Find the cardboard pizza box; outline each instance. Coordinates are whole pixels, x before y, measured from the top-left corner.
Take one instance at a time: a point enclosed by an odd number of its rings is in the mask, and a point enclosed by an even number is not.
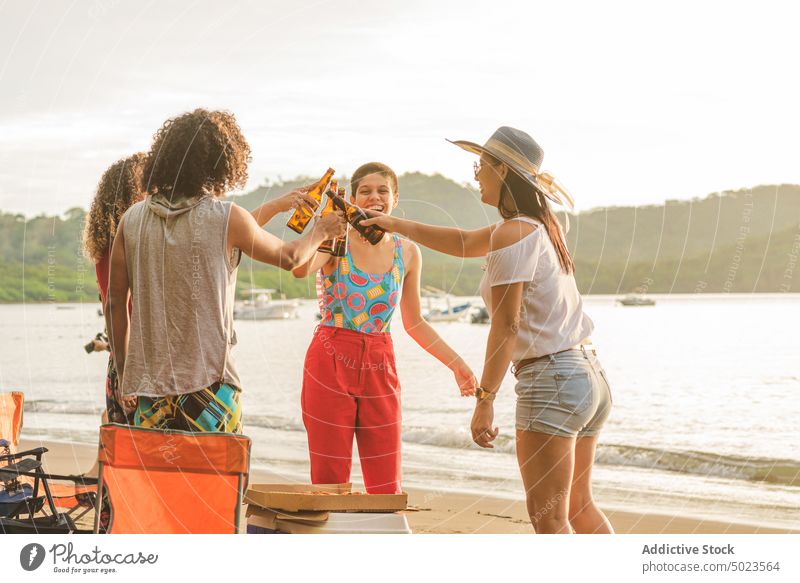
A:
[[[276,521],[300,522],[311,524],[318,524],[323,523],[328,520],[329,513],[324,511],[310,511],[290,512],[265,508],[249,504],[246,511],[247,524],[262,528],[273,530],[277,530]]]
[[[369,512],[380,513],[406,510],[408,493],[396,494],[369,494],[352,491],[351,483],[325,485],[313,484],[253,484],[249,487],[245,497],[245,502],[253,506],[292,513],[304,511],[357,512]]]

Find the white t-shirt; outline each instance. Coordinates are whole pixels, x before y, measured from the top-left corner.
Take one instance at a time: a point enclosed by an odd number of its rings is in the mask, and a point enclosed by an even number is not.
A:
[[[525,281],[522,298],[519,327],[512,359],[515,363],[523,359],[538,357],[568,349],[577,344],[592,333],[595,325],[583,311],[583,301],[577,289],[574,275],[563,272],[556,251],[543,224],[537,220],[527,217],[516,217],[508,220],[521,220],[536,225],[535,230],[512,245],[488,253],[486,270],[480,284],[480,292],[491,317],[493,310],[491,303],[491,287]]]

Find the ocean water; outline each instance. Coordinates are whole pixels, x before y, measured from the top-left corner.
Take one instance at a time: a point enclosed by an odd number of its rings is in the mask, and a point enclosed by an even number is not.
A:
[[[730,518],[757,523],[800,527],[800,382],[794,328],[800,320],[800,295],[723,295],[656,295],[657,306],[634,308],[619,307],[610,296],[586,296],[586,310],[597,326],[593,338],[612,386],[614,410],[600,438],[594,479],[596,497],[607,506]],[[96,304],[70,305],[0,305],[0,390],[23,390],[27,396],[24,435],[95,444],[102,403],[107,353],[86,354],[81,347],[104,326]],[[522,487],[514,454],[514,378],[508,373],[496,403],[496,422],[501,432],[493,451],[482,450],[471,442],[468,429],[474,401],[460,396],[451,372],[422,350],[406,335],[398,318],[393,330],[403,397],[405,485],[522,498]],[[253,439],[253,463],[283,474],[289,479],[308,479],[307,450],[299,403],[303,358],[315,325],[316,302],[302,302],[299,319],[284,321],[236,321],[239,344],[233,351],[244,385],[245,432]],[[433,325],[480,376],[488,325],[444,323]],[[353,482],[360,483],[358,463],[354,464]]]

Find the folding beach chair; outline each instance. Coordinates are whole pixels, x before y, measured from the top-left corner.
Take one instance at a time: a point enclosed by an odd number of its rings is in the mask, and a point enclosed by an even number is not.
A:
[[[21,392],[11,392],[9,393],[0,393],[0,439],[6,439],[11,445],[15,446],[18,444],[23,422],[23,412],[24,394]]]
[[[97,480],[80,476],[66,476],[44,473],[42,466],[42,457],[48,450],[43,447],[15,453],[22,427],[24,395],[20,392],[0,393],[0,533],[47,533],[92,532],[87,529],[81,530],[74,523],[93,508]],[[71,485],[51,484],[51,480],[71,481]],[[45,501],[50,514],[36,515],[43,510]],[[56,507],[70,509],[65,514],[58,511]],[[82,510],[79,515],[73,516],[73,512]],[[40,484],[44,492],[40,492]]]
[[[139,428],[116,424],[106,424],[100,428],[100,444],[98,500],[106,490],[114,510],[108,532],[115,533],[239,533],[241,508],[249,471],[250,441],[248,437],[228,433],[169,431]],[[99,529],[96,514],[95,533]]]

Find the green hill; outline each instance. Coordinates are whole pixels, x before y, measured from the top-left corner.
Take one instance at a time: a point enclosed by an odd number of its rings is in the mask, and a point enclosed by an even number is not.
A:
[[[774,185],[714,194],[689,201],[668,201],[663,205],[597,208],[571,216],[568,243],[575,257],[577,282],[582,293],[621,293],[640,289],[652,292],[761,292],[800,291],[800,285],[793,282],[800,252],[800,185]],[[84,211],[75,207],[60,217],[43,216],[27,219],[23,216],[0,213],[0,301],[93,301],[97,296],[93,265],[81,255],[80,242]],[[495,210],[480,203],[477,191],[441,176],[411,173],[400,176],[400,203],[395,212],[410,219],[431,223],[476,228],[499,220]],[[423,282],[462,295],[477,294],[482,259],[460,260],[424,249]],[[239,271],[239,287],[275,287],[290,297],[313,297],[314,279],[295,280],[289,273],[245,259]],[[249,209],[313,179],[300,178],[282,183],[264,186],[232,200]],[[297,236],[285,227],[287,216],[279,216],[267,226],[269,231],[287,240]]]

